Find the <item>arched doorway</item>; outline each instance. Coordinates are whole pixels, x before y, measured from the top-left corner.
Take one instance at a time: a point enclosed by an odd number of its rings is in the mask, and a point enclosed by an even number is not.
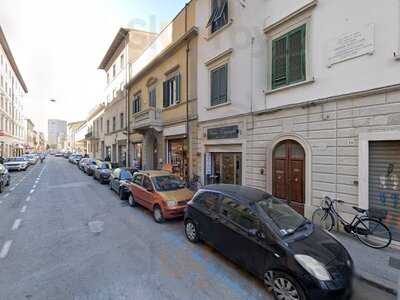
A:
[[[305,152],[302,146],[297,142],[293,140],[284,140],[277,145],[273,151],[273,174],[272,178],[273,188],[273,193],[276,197],[287,200],[289,205],[294,209],[303,215],[304,215],[305,194]]]

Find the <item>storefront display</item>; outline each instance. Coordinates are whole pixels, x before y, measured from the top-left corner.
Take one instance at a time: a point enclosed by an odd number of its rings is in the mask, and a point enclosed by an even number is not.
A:
[[[206,153],[205,161],[206,177],[207,184],[217,184],[221,183],[226,184],[233,184],[242,185],[242,153]]]
[[[187,163],[187,153],[185,139],[178,139],[174,140],[168,140],[167,143],[167,163],[171,165],[172,169],[172,173],[182,178],[186,178]]]
[[[143,144],[141,143],[134,143],[133,145],[133,149],[132,168],[139,170],[141,170],[143,165],[143,154],[142,156],[143,150]]]

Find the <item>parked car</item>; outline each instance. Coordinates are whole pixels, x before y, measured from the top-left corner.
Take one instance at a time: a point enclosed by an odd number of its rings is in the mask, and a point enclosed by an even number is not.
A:
[[[164,171],[142,171],[136,173],[133,178],[133,182],[128,186],[130,193],[128,201],[130,206],[141,205],[153,212],[154,219],[157,223],[161,223],[165,221],[165,219],[170,219],[183,216],[187,202],[192,198],[193,194],[188,188],[187,190],[185,183],[176,176]]]
[[[33,154],[25,154],[24,156],[30,165],[35,165],[37,163],[38,159],[39,159],[37,155]]]
[[[61,152],[57,152],[55,155],[55,157],[62,157],[65,155]]]
[[[0,194],[4,189],[5,187],[10,185],[11,180],[10,175],[7,169],[7,168],[0,164]]]
[[[247,187],[232,185],[212,185],[201,189],[188,204],[184,219],[186,238],[192,242],[205,241],[224,255],[264,281],[268,289],[273,292],[276,299],[291,299],[306,300],[321,299],[328,300],[349,299],[351,295],[351,285],[353,273],[353,262],[345,248],[330,234],[317,227],[290,207],[283,201],[260,190]]]
[[[94,179],[99,181],[101,184],[108,183],[110,179],[110,176],[113,171],[112,170],[111,163],[107,162],[100,162],[99,160],[97,167],[98,168],[93,168],[94,171],[93,176]]]
[[[72,154],[68,159],[70,163],[74,164],[78,164],[80,160],[81,160],[83,156],[79,154]]]
[[[113,190],[118,193],[121,200],[127,200],[129,196],[129,190],[128,185],[133,182],[133,177],[131,173],[128,169],[124,168],[117,168],[111,173],[109,181],[110,189]]]
[[[83,171],[84,171],[84,167],[86,163],[91,159],[88,158],[82,158],[77,165],[80,170]]]
[[[6,170],[13,171],[21,171],[21,170],[25,171],[28,169],[29,165],[29,161],[24,157],[12,157],[14,158],[9,158],[5,160],[4,167],[8,169]]]
[[[85,164],[84,169],[85,173],[89,176],[92,176],[94,173],[94,169],[98,167],[97,166],[101,162],[95,159],[89,159],[87,163]]]

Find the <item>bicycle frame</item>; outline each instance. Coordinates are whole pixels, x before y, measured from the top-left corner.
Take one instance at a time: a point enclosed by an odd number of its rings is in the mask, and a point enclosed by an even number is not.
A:
[[[338,222],[338,221],[345,227],[350,227],[353,229],[355,224],[359,221],[362,221],[364,217],[357,215],[356,214],[351,222],[346,221],[337,211],[334,206],[334,203],[335,201],[330,200],[330,204],[328,208],[324,208],[324,210],[331,213],[334,218],[334,225],[336,226]]]

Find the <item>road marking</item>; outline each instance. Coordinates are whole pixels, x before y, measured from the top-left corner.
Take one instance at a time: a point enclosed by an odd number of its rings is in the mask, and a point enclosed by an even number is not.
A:
[[[29,196],[26,198],[26,202],[29,202],[31,200],[31,196]]]
[[[30,192],[30,194],[33,194],[35,191],[35,189],[31,189]]]
[[[26,213],[25,212],[27,208],[27,207],[28,206],[24,205],[21,210],[20,212],[22,213]]]
[[[11,230],[14,231],[18,229],[20,225],[22,220],[20,219],[16,219],[14,222],[14,223]]]
[[[35,189],[37,185],[35,185],[37,184],[33,185],[33,189]]]
[[[9,251],[13,241],[11,240],[9,240],[5,242],[2,249],[0,253],[0,258],[4,259],[7,255]]]
[[[11,194],[7,193],[2,197],[6,198]]]
[[[15,190],[15,187],[10,188],[10,192],[11,191]]]

